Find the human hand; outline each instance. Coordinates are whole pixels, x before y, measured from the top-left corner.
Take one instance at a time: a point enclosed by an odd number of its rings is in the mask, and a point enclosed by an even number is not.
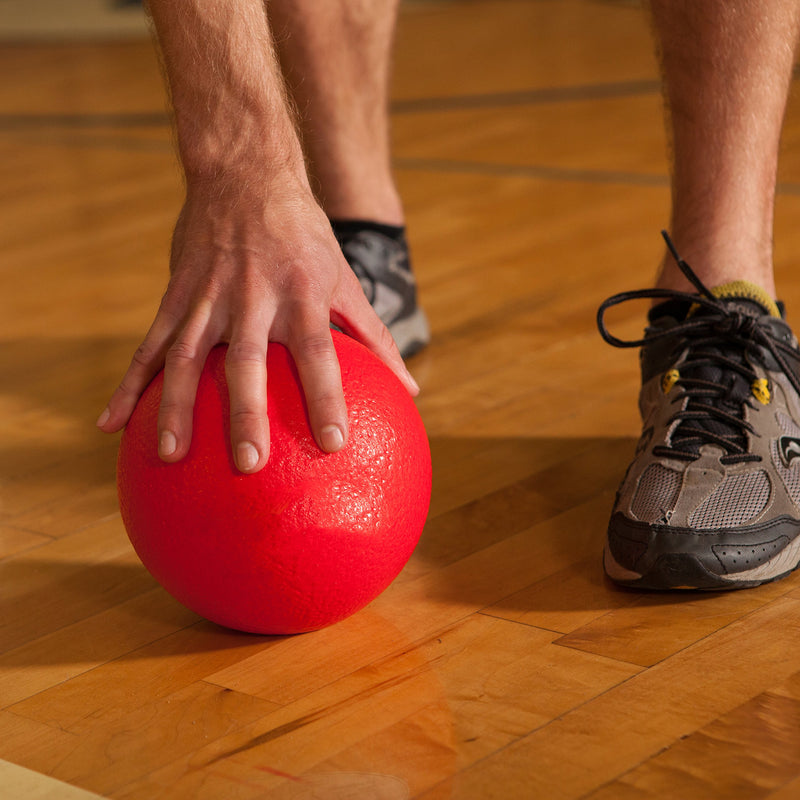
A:
[[[330,332],[331,322],[366,345],[394,371],[412,395],[418,391],[389,334],[368,303],[360,285],[342,255],[326,217],[305,187],[283,187],[278,191],[256,191],[250,184],[226,191],[217,183],[200,183],[190,187],[174,233],[170,280],[154,321],[97,424],[105,432],[115,432],[125,425],[143,391],[162,366],[165,371],[158,425],[158,452],[165,461],[176,462],[185,456],[191,443],[193,406],[200,374],[210,349],[220,342],[227,342],[226,373],[230,397],[232,453],[241,472],[256,472],[266,464],[270,450],[266,402],[266,353],[269,340],[286,344],[295,361],[307,403],[311,431],[322,451],[333,452],[344,446],[348,436],[347,415],[338,363]]]

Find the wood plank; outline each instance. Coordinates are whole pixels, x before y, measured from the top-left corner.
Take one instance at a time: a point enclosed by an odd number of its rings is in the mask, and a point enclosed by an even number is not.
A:
[[[5,504],[9,523],[50,537],[60,537],[78,531],[103,519],[117,517],[119,505],[115,481],[116,441],[110,438],[98,448],[84,453],[73,451],[72,456],[45,469],[36,470],[4,485],[3,494],[10,499]],[[77,491],[75,486],[81,486],[82,491]]]
[[[201,750],[190,767],[184,763],[173,764],[155,779],[174,787],[178,797],[187,795],[198,783],[197,771],[212,768],[229,776],[244,774],[264,791],[281,788],[291,776],[302,779],[341,771],[372,772],[399,777],[414,793],[494,751],[597,694],[628,679],[639,670],[608,660],[583,657],[552,644],[553,634],[478,615],[383,660],[365,666],[281,708],[264,719]],[[472,653],[484,652],[484,668],[476,672]],[[421,764],[410,756],[418,751],[428,753]],[[265,765],[269,772],[257,774]]]
[[[18,114],[68,114],[152,111],[154,102],[161,100],[158,109],[164,109],[162,81],[157,59],[150,41],[143,39],[138,41],[84,43],[80,45],[66,41],[53,41],[37,44],[18,45],[6,44],[0,49],[0,64],[7,75],[13,72],[21,76],[19,80],[6,82],[2,88],[3,108]]]
[[[440,437],[432,439],[431,446],[438,500],[433,507],[417,552],[418,559],[436,569],[602,495],[606,496],[616,490],[618,477],[602,467],[610,463],[624,464],[632,451],[632,443],[627,439],[577,438],[567,441],[558,437],[507,438],[486,436],[482,438]],[[453,462],[460,465],[458,470],[452,468]]]
[[[6,761],[0,760],[0,783],[3,787],[3,795],[6,800],[92,800],[100,796],[68,785]]]
[[[558,719],[451,779],[454,794],[463,800],[531,796],[542,793],[554,798],[577,798],[631,770],[639,764],[796,673],[800,660],[800,605],[796,600],[783,598],[708,637]],[[564,770],[563,753],[570,753],[570,770]]]
[[[646,666],[653,666],[686,647],[788,594],[800,583],[800,576],[793,576],[784,581],[764,586],[753,592],[715,593],[687,593],[676,597],[671,595],[641,596],[632,604],[617,608],[560,638],[559,644]]]
[[[797,690],[800,684],[796,673],[791,680],[774,690],[760,694],[691,735],[679,741],[642,765],[587,796],[593,800],[615,800],[620,797],[642,798],[667,795],[712,800],[721,797],[770,797],[800,776],[800,694]]]
[[[570,179],[584,172],[608,183],[619,182],[666,185],[669,172],[664,129],[652,122],[661,118],[664,108],[656,83],[652,92],[634,97],[585,98],[549,103],[532,103],[504,107],[500,97],[494,106],[487,98],[487,108],[449,109],[425,114],[426,137],[419,136],[419,120],[414,114],[396,114],[393,127],[396,157],[402,165],[411,159],[441,159],[444,167],[475,164],[500,173],[505,165],[511,174],[530,175],[529,168],[536,167],[545,175]],[[594,140],[592,148],[585,147],[585,124],[592,119]],[[614,164],[613,170],[597,171],[598,164]]]
[[[65,626],[94,615],[152,589],[156,584],[138,560],[125,534],[119,516],[115,516],[106,521],[89,527],[78,533],[6,559],[0,563],[0,599],[6,612],[0,622],[0,653],[14,649]]]
[[[483,613],[566,634],[605,617],[617,609],[629,607],[643,601],[638,593],[623,591],[606,580],[599,566],[600,554],[594,553],[585,559],[569,566],[484,609]]]
[[[89,730],[69,740],[62,739],[59,747],[53,747],[52,742],[58,729],[52,728],[53,736],[40,738],[40,746],[31,752],[31,760],[39,764],[41,770],[59,779],[106,795],[115,789],[155,770],[183,754],[190,755],[205,744],[238,729],[267,714],[274,708],[270,703],[202,682],[197,682],[152,702],[142,701],[125,714],[92,726]]]
[[[7,711],[0,710],[0,739],[2,746],[4,759],[44,774],[54,759],[69,752],[78,745],[78,737],[73,734],[21,717]]]
[[[520,737],[637,674],[612,661],[579,663],[563,657],[550,633],[504,623],[498,626],[473,618],[458,627],[463,643],[459,651],[446,658],[429,658],[442,685],[445,702],[412,714],[378,734],[364,739],[317,766],[314,770],[356,768],[403,776],[415,795],[505,747]],[[475,670],[475,653],[483,653],[481,670]]]
[[[0,524],[0,560],[19,552],[37,547],[50,541],[49,537],[23,530]]]
[[[16,713],[39,719],[62,729],[69,727],[64,710],[65,698],[79,693],[71,712],[84,721],[102,712],[127,707],[112,700],[108,682],[92,683],[92,670],[195,623],[197,616],[181,606],[159,587],[136,597],[0,654],[0,708],[13,707]],[[140,698],[129,681],[111,685],[128,700],[128,708],[137,706]],[[93,688],[81,694],[81,687],[89,683]],[[46,690],[58,687],[54,696]]]
[[[273,707],[270,703],[202,682],[196,682],[156,702],[147,703],[108,724],[97,725],[80,738],[80,744],[66,757],[53,764],[52,774],[69,782],[85,786],[104,795],[110,794],[117,788],[155,770],[181,755],[191,756],[209,741],[213,741],[245,726],[253,720],[269,714]]]
[[[146,704],[158,704],[175,692],[185,690],[233,663],[270,648],[270,639],[230,631],[204,621],[196,622],[197,616],[184,609],[160,590],[155,590],[145,601],[122,605],[107,617],[141,616],[140,620],[131,620],[132,632],[121,638],[127,646],[118,657],[109,649],[102,664],[90,670],[76,671],[72,679],[17,702],[12,708],[15,713],[61,729],[87,734],[96,729],[114,725]],[[136,642],[136,635],[145,641]]]
[[[767,797],[771,800],[792,800],[800,794],[800,778],[795,778],[777,790],[770,793]]]
[[[422,2],[406,2],[400,19],[393,93],[395,97],[437,97],[510,90],[528,89],[532,86],[569,86],[579,82],[610,81],[657,76],[646,16],[637,4],[586,3],[574,0],[561,0],[556,12],[541,3],[512,0],[492,0],[488,2],[445,4]]]

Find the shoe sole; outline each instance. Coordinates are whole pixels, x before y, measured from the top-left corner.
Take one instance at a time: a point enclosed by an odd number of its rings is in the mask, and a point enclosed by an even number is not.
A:
[[[628,587],[659,591],[689,591],[693,590],[712,591],[751,588],[782,579],[800,567],[800,539],[796,539],[772,560],[749,571],[727,575],[713,573],[703,566],[695,556],[687,554],[673,554],[661,557],[652,568],[642,575],[626,568],[615,560],[608,547],[604,548],[604,569],[607,576],[616,584]]]
[[[631,522],[616,514],[612,519],[604,552],[604,568],[607,576],[616,583],[624,586],[655,590],[722,590],[754,587],[783,578],[800,567],[800,522],[786,517],[761,525],[730,531],[700,531],[668,529],[652,530],[648,526]],[[627,567],[620,563],[620,558],[632,566]]]

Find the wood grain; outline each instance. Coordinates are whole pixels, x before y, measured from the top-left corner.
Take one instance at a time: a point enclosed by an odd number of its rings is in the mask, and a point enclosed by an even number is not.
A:
[[[179,605],[149,577],[129,545],[118,511],[115,482],[116,437],[103,437],[92,425],[155,314],[165,284],[168,247],[183,193],[157,60],[150,41],[41,42],[0,47],[0,105],[0,278],[0,760],[2,790],[47,791],[53,778],[74,790],[122,800],[469,800],[705,798],[790,800],[800,793],[800,577],[735,594],[667,596],[618,590],[603,578],[600,558],[607,516],[638,437],[636,356],[603,345],[594,327],[596,306],[611,292],[650,286],[670,208],[657,68],[645,16],[638,3],[522,0],[408,1],[402,5],[392,91],[395,168],[406,209],[421,299],[434,329],[432,345],[408,363],[423,390],[417,402],[432,441],[434,489],[429,519],[417,552],[391,587],[363,611],[331,628],[297,637],[258,637],[222,630]],[[792,322],[799,306],[800,99],[794,94],[787,115],[776,212],[776,276]],[[639,336],[646,306],[631,304],[608,316],[618,336]]]
[[[99,796],[32,771],[6,761],[0,761],[0,780],[6,800],[91,800]]]

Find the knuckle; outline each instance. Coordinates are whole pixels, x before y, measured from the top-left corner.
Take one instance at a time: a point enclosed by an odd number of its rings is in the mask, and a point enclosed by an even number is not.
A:
[[[192,403],[179,396],[162,395],[159,412],[162,420],[178,418],[185,413],[189,412],[192,408]]]
[[[301,260],[285,265],[286,283],[284,287],[287,297],[292,298],[294,305],[306,308],[314,308],[319,306],[329,294],[329,281],[317,271],[308,269],[307,264]]]
[[[308,400],[313,406],[328,413],[328,415],[338,412],[343,403],[343,397],[340,390],[336,390],[332,388],[319,388]]]
[[[249,407],[232,408],[230,413],[231,425],[239,429],[246,428],[253,428],[260,425],[263,420],[263,415],[253,408]]]
[[[151,369],[157,357],[157,350],[148,341],[144,341],[138,346],[133,354],[131,362],[131,367],[140,371],[145,371]]]
[[[312,334],[308,334],[297,340],[294,350],[296,360],[301,364],[318,364],[321,362],[335,362],[336,358],[336,352],[330,335],[326,328],[325,333]]]
[[[264,345],[252,340],[240,340],[229,343],[226,359],[226,364],[250,364],[261,365],[266,363],[266,351]]]
[[[133,380],[130,374],[126,374],[122,379],[115,392],[116,396],[126,399],[131,398],[138,398],[140,392],[137,385]]]
[[[198,347],[187,340],[178,339],[167,349],[166,360],[167,364],[173,367],[176,366],[190,364],[196,362],[199,357]]]

